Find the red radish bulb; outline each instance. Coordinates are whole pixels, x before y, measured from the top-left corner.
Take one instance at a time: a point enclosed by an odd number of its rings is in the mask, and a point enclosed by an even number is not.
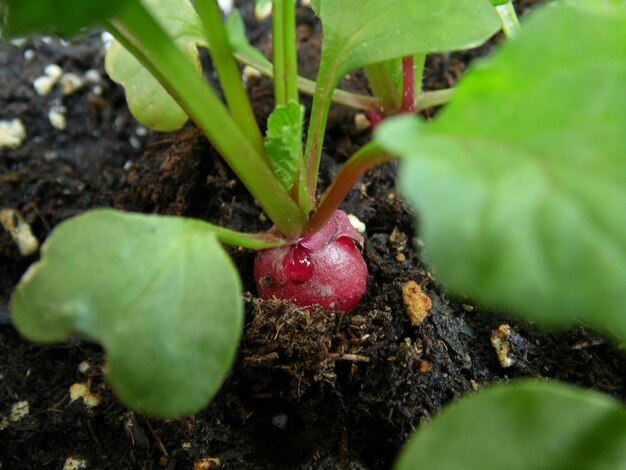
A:
[[[368,273],[367,267],[357,244],[362,248],[363,238],[352,226],[346,214],[338,209],[321,231],[302,238],[292,244],[257,252],[254,265],[254,275],[259,295],[265,299],[277,298],[290,301],[299,306],[304,307],[318,304],[326,309],[347,312],[354,310],[365,292]]]

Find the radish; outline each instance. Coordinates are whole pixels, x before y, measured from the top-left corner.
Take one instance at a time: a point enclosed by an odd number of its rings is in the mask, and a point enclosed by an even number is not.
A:
[[[352,226],[345,212],[337,210],[323,228],[311,235],[300,238],[295,243],[258,251],[254,262],[254,277],[260,296],[265,299],[276,298],[288,300],[301,307],[307,307],[317,304],[329,310],[349,312],[355,309],[366,290],[368,271],[361,253],[363,238]]]

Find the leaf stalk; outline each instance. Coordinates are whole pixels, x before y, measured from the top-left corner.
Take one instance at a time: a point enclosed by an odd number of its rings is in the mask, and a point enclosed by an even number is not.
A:
[[[203,25],[210,47],[211,57],[215,68],[231,114],[235,122],[247,137],[256,150],[268,163],[263,144],[263,137],[259,128],[242,80],[240,71],[229,42],[222,18],[220,9],[215,0],[197,0],[195,4]]]
[[[512,39],[516,35],[520,28],[519,20],[516,13],[513,5],[511,1],[505,4],[494,6],[501,19],[502,23],[502,28],[505,35],[508,39]]]
[[[311,234],[322,228],[328,221],[332,215],[339,207],[350,191],[358,180],[366,171],[375,166],[395,158],[392,154],[384,150],[381,145],[374,141],[366,145],[360,149],[344,164],[331,184],[320,199],[317,209],[309,221],[304,231],[304,235]]]

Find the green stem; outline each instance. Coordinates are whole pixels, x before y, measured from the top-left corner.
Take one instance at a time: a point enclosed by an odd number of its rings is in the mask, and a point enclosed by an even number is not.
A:
[[[453,88],[446,89],[424,92],[423,92],[418,96],[416,98],[416,113],[432,107],[439,106],[446,104],[450,101],[455,91],[454,87]]]
[[[379,100],[371,96],[357,94],[338,89],[334,89],[332,101],[352,108],[369,112],[372,111],[380,111],[380,107]],[[253,68],[262,74],[270,78],[274,78],[274,71],[272,66],[264,64],[256,60],[252,57],[240,52],[236,52],[235,57],[241,62]],[[296,84],[298,90],[309,95],[314,95],[316,85],[315,81],[298,76]]]
[[[284,105],[291,101],[298,102],[297,73],[297,59],[296,44],[295,21],[295,0],[273,0],[273,60],[275,72],[275,78],[274,82],[275,92],[275,101],[277,105]]]
[[[305,150],[305,160],[304,171],[300,174],[299,197],[299,205],[307,215],[312,210],[316,193],[317,179],[327,119],[330,106],[332,93],[338,82],[337,73],[328,69],[327,62],[322,59],[318,73],[318,80],[314,95],[310,116],[311,116]]]
[[[373,111],[380,111],[381,106],[379,100],[374,97],[352,93],[339,89],[335,89],[332,95],[331,100],[336,103],[355,109],[368,112]],[[308,94],[314,94],[314,82],[312,82],[312,87],[310,92],[303,87],[299,88],[304,92]],[[297,85],[300,85],[299,80]]]
[[[206,222],[202,222],[203,225],[216,235],[220,242],[231,245],[256,250],[272,248],[287,244],[288,240],[275,233],[267,232],[254,234],[244,233],[229,229]]]
[[[284,25],[285,21],[284,17],[285,13],[284,8],[285,0],[273,0],[272,32],[274,75],[274,87],[275,103],[277,106],[287,104],[287,88],[286,90],[287,76],[285,58],[285,34]]]
[[[329,187],[321,197],[316,211],[311,218],[305,229],[304,234],[311,234],[322,228],[328,221],[332,215],[338,208],[359,178],[369,169],[377,165],[395,158],[387,152],[376,142],[370,142],[354,154],[343,166]]]
[[[262,135],[258,125],[243,83],[238,65],[233,55],[233,51],[228,40],[227,33],[223,23],[220,10],[215,0],[196,0],[196,8],[204,26],[204,30],[210,45],[210,53],[219,78],[222,89],[231,114],[236,123],[248,138],[258,153],[266,158]]]
[[[510,40],[520,30],[520,26],[512,1],[501,5],[498,5],[495,7],[498,14],[500,15],[503,27],[503,31],[506,37]]]
[[[192,64],[176,46],[140,2],[129,2],[116,19],[106,25],[113,35],[153,74],[204,132],[212,143],[256,199],[280,232],[289,238],[294,238],[301,234],[306,217],[282,187],[266,163],[262,154],[258,153],[236,124],[226,108],[217,95],[205,81]]]
[[[402,102],[402,64],[401,59],[393,59],[364,66],[363,69],[367,78],[369,86],[372,92],[380,101],[383,115],[388,115],[396,113],[400,109]]]
[[[296,40],[296,5],[295,0],[284,0],[284,12],[283,17],[284,25],[285,53],[284,51],[285,65],[286,83],[287,101],[299,102],[297,83],[298,71]]]

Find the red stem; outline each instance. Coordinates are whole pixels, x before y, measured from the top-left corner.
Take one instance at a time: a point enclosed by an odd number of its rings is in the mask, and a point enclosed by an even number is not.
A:
[[[415,85],[414,64],[414,60],[412,56],[407,56],[402,58],[403,78],[403,86],[402,103],[399,112],[402,113],[415,113]],[[379,111],[372,111],[367,114],[370,121],[372,129],[375,129],[380,122],[385,119],[385,114]]]
[[[402,59],[403,75],[403,99],[400,113],[411,113],[415,112],[415,88],[414,65],[414,61],[412,56],[407,56]]]
[[[323,227],[338,208],[359,178],[369,169],[379,164],[390,160],[394,157],[375,144],[371,143],[367,146],[362,148],[345,163],[329,187],[320,199],[317,210],[312,216],[304,231],[303,235],[310,235]]]

